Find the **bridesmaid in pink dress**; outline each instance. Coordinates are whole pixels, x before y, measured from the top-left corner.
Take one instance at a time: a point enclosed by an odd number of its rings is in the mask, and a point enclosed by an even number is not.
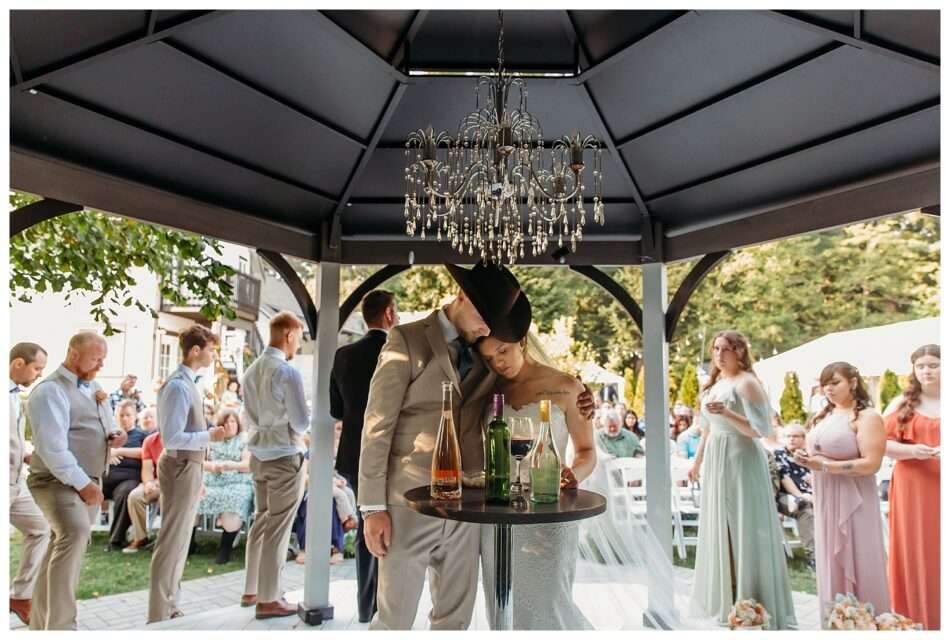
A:
[[[807,453],[800,449],[795,452],[795,461],[814,471],[815,540],[818,593],[822,609],[821,621],[824,628],[836,594],[852,593],[860,600],[872,603],[877,614],[890,610],[883,527],[875,475],[881,465],[886,441],[882,417],[873,407],[868,393],[856,368],[845,362],[836,362],[825,367],[819,380],[830,403],[814,417],[806,442]]]

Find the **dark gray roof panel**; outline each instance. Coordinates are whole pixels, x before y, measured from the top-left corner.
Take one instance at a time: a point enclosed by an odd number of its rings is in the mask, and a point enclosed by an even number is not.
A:
[[[849,47],[841,47],[817,59],[667,126],[653,131],[625,146],[623,152],[646,198],[732,166],[737,166],[886,115],[940,96],[939,77],[923,69]]]
[[[681,12],[665,10],[661,11],[569,11],[571,21],[574,27],[581,35],[581,39],[584,49],[590,58],[589,63],[593,65],[622,49],[631,43],[642,38],[676,17]]]
[[[33,76],[65,63],[76,57],[90,54],[103,47],[113,45],[145,33],[148,11],[103,11],[51,10],[47,11],[15,11],[15,19],[11,20],[11,36],[16,46],[18,61],[25,76]]]
[[[413,68],[458,68],[486,70],[497,66],[497,10],[489,11],[429,11],[422,28],[413,43],[411,56]],[[562,22],[562,16],[556,11],[505,11],[504,18],[505,42],[505,65],[511,69],[543,69],[572,71],[575,63],[574,51]]]
[[[156,30],[166,29],[180,23],[185,22],[201,15],[203,11],[173,10],[160,10],[155,12]]]
[[[592,79],[589,84],[616,138],[620,139],[757,76],[826,45],[829,40],[808,31],[791,27],[767,16],[748,12],[713,11],[688,14],[665,27],[659,32],[635,46],[633,54],[625,60]]]
[[[210,203],[236,209],[308,230],[315,229],[318,221],[332,210],[334,204],[300,189],[186,148],[43,94],[33,95],[23,93],[13,96],[11,103],[11,119],[16,125],[11,132],[11,144],[43,152],[65,160]]]
[[[412,11],[325,11],[326,16],[375,52],[380,57],[387,60],[396,54],[395,50],[399,43],[402,35],[408,28],[416,12]]]
[[[148,123],[151,127],[206,148],[334,195],[339,195],[361,149],[351,142],[327,131],[306,117],[222,75],[166,44],[160,42],[131,50],[82,67],[53,82],[51,87],[135,121]],[[321,155],[334,158],[333,163],[323,163]]]
[[[863,29],[868,35],[885,43],[889,43],[922,54],[936,58],[940,58],[940,17],[938,12],[906,10],[871,10],[864,12]]]
[[[365,56],[356,55],[344,42],[341,34],[328,32],[321,26],[315,11],[234,11],[175,34],[172,40],[265,89],[290,101],[364,139],[368,138],[392,88],[391,79]]]
[[[793,198],[803,196],[920,163],[940,161],[939,123],[939,108],[935,107],[891,123],[709,183],[648,202],[649,209],[671,229],[679,224],[693,223],[722,216],[739,215]]]
[[[853,29],[855,12],[848,10],[810,10],[808,11],[790,11],[789,14],[823,25],[849,35],[853,35]]]

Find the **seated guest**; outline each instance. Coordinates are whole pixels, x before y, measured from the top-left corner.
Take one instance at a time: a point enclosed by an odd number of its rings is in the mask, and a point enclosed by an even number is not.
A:
[[[113,449],[109,468],[103,480],[102,490],[106,500],[113,500],[113,519],[110,531],[110,539],[106,551],[121,550],[126,546],[126,535],[131,523],[127,502],[128,496],[140,484],[141,470],[142,445],[148,434],[135,427],[137,412],[136,400],[123,400],[118,405],[116,416],[117,425],[128,435],[124,447]]]
[[[116,390],[109,395],[109,399],[110,407],[113,412],[117,411],[119,405],[124,401],[133,401],[135,405],[135,413],[137,414],[145,409],[145,404],[141,397],[141,391],[134,388],[138,378],[133,374],[127,374],[120,385],[120,388]]]
[[[638,457],[643,454],[643,450],[637,437],[632,432],[622,428],[620,416],[613,410],[604,412],[605,429],[597,434],[597,442],[603,451],[614,458],[629,457]]]
[[[695,457],[702,433],[698,422],[692,425],[678,436],[676,443],[676,451],[678,456],[682,458],[691,459]]]
[[[680,435],[688,430],[692,423],[691,417],[683,413],[676,415],[673,426],[671,428],[670,437],[673,442],[676,443]]]
[[[630,409],[626,414],[624,420],[624,428],[634,433],[639,439],[643,439],[645,436],[645,432],[642,427],[640,418],[636,412]]]
[[[335,472],[333,480],[332,489],[336,511],[342,527],[344,531],[348,531],[357,527],[355,495],[347,483],[346,479]]]
[[[142,457],[141,482],[129,495],[127,501],[127,507],[133,530],[133,541],[123,549],[123,553],[137,553],[139,549],[148,545],[147,509],[149,504],[158,501],[160,494],[160,486],[158,480],[158,460],[163,450],[163,446],[160,432],[155,430],[146,437],[142,445]]]
[[[215,563],[224,564],[229,561],[234,542],[243,524],[248,521],[254,507],[254,484],[250,471],[250,452],[242,435],[243,426],[235,409],[225,408],[218,413],[214,424],[225,428],[225,438],[222,442],[210,444],[208,459],[204,464],[204,481],[205,492],[198,507],[198,515],[218,515],[216,525],[224,529]]]
[[[795,422],[784,427],[785,447],[773,451],[780,481],[780,487],[776,496],[778,511],[783,515],[796,519],[799,533],[808,565],[813,571],[815,567],[814,552],[814,521],[812,477],[811,471],[795,462],[794,451],[804,448],[806,433],[801,424]]]
[[[157,428],[157,419],[155,406],[153,405],[140,412],[138,416],[138,423],[141,430],[149,434],[153,433]]]
[[[240,383],[236,380],[231,380],[228,384],[227,388],[223,393],[221,399],[222,405],[229,406],[240,406],[242,402],[240,395]]]

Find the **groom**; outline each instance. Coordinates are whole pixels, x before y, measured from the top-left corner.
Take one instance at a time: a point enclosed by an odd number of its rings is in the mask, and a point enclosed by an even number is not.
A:
[[[482,428],[495,378],[472,345],[479,338],[489,335],[495,320],[508,316],[530,326],[531,306],[514,276],[506,269],[479,263],[471,270],[445,265],[461,288],[451,303],[419,321],[391,329],[370,385],[359,466],[359,503],[364,517],[366,546],[379,559],[378,610],[370,629],[411,629],[428,569],[432,606],[430,628],[437,630],[466,629],[470,624],[476,592],[478,572],[479,525],[438,519],[417,514],[405,506],[404,492],[429,483],[433,446],[440,419],[442,380],[450,380],[455,390],[452,406],[460,445],[463,475],[483,472]],[[592,398],[588,392],[577,401],[583,415],[591,414]],[[495,335],[501,340],[514,342],[529,329],[525,325],[517,335]]]

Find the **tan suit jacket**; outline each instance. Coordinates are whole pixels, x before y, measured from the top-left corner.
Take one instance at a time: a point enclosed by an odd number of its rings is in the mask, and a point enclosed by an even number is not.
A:
[[[483,470],[483,423],[495,378],[474,348],[472,368],[461,385],[438,319],[437,311],[422,320],[392,328],[381,352],[370,386],[364,424],[359,471],[359,505],[405,505],[403,494],[410,489],[429,484],[434,443],[440,422],[442,381],[451,380],[454,387],[453,408],[460,444],[463,473],[476,473]]]

